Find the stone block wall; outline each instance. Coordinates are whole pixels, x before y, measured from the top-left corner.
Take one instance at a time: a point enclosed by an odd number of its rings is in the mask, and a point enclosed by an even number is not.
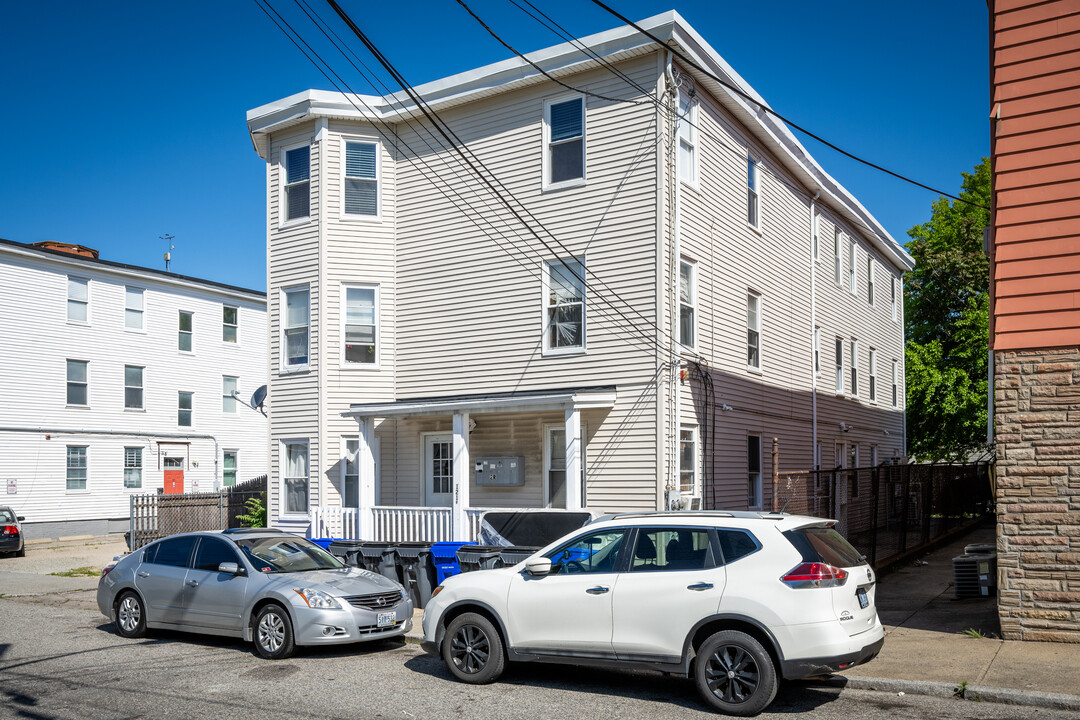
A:
[[[995,398],[996,486],[998,537],[999,615],[1004,638],[1012,640],[1037,640],[1080,643],[1080,347],[995,352]]]

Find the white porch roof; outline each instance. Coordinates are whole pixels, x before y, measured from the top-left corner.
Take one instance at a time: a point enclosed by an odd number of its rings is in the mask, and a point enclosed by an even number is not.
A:
[[[351,418],[438,415],[464,413],[473,414],[488,413],[555,411],[564,410],[611,409],[616,399],[616,386],[593,387],[497,393],[406,399],[383,403],[353,404],[342,416]]]

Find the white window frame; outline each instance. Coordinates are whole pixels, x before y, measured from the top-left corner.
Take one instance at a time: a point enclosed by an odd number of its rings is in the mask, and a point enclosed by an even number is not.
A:
[[[876,387],[877,383],[876,362],[876,356],[877,352],[875,348],[871,347],[868,350],[868,359],[869,365],[868,380],[869,384],[868,393],[868,399],[871,404],[877,404],[877,396]]]
[[[842,232],[839,227],[834,227],[834,279],[836,287],[842,287],[842,258],[841,254],[842,236]]]
[[[195,350],[194,337],[195,315],[194,311],[178,309],[177,314],[177,351],[184,354],[194,354]],[[181,329],[181,317],[184,315],[190,315],[191,330],[185,331]],[[190,347],[186,350],[182,349],[180,339],[185,333],[189,336],[190,342]]]
[[[76,445],[65,445],[65,494],[89,494],[91,490],[90,475],[89,471],[90,467],[90,458],[89,445]],[[83,484],[83,488],[71,488],[69,484],[71,480],[68,473],[72,468],[70,465],[69,451],[74,448],[80,448],[84,451],[83,455],[84,465],[83,469],[84,473]]]
[[[763,372],[763,299],[761,294],[752,290],[748,290],[746,308],[747,321],[746,325],[747,329],[747,368],[751,371],[757,373]],[[750,346],[749,332],[755,331],[757,335],[757,365],[750,364],[749,352]],[[756,328],[751,326],[750,314],[751,304],[752,301],[756,301]]]
[[[849,347],[850,351],[849,359],[850,365],[849,369],[851,374],[850,377],[851,392],[850,393],[852,398],[859,398],[858,381],[858,343],[857,339],[851,338]]]
[[[747,454],[748,504],[748,509],[761,509],[764,503],[763,482],[763,435],[755,433],[747,433],[747,438],[746,449]],[[751,470],[750,437],[756,437],[758,454],[757,461],[758,470],[756,479],[753,477],[755,473]],[[750,502],[756,498],[751,498],[749,491],[751,487],[751,483],[753,483],[753,490],[756,496],[757,504]]]
[[[124,330],[128,332],[145,332],[145,288],[133,286],[124,286]],[[129,314],[135,314],[129,316],[138,318],[138,326],[129,326],[128,323]],[[133,307],[130,303],[131,295],[136,295],[139,299],[139,307]]]
[[[227,346],[238,346],[240,343],[240,310],[239,306],[222,304],[222,342]],[[231,324],[225,321],[225,311],[232,309],[235,313],[235,323]],[[235,340],[230,340],[226,339],[225,334],[227,328],[233,328],[235,333]]]
[[[311,361],[311,290],[309,284],[301,284],[280,289],[279,306],[279,364],[281,373],[290,373],[305,372],[310,369]],[[292,327],[288,325],[288,294],[302,290],[307,296],[307,312],[306,333],[306,354],[307,362],[293,365],[288,364],[288,331],[302,326]]]
[[[700,482],[702,462],[699,439],[699,426],[688,424],[680,424],[679,449],[679,491],[683,496],[697,498],[701,497],[702,482]],[[691,476],[690,491],[683,490],[683,476],[686,471],[682,465],[682,445],[683,441],[682,432],[691,432],[690,442],[692,443],[693,455],[692,467],[690,469]]]
[[[697,190],[698,184],[698,162],[696,126],[698,121],[698,104],[694,98],[680,90],[678,101],[677,135],[679,144],[679,150],[677,154],[678,176],[681,182]],[[683,162],[683,151],[684,147],[689,158],[689,167],[686,167],[687,163]],[[683,110],[684,104],[686,108],[685,114]]]
[[[280,516],[291,518],[307,518],[311,502],[311,473],[310,440],[306,438],[294,438],[281,441],[279,463],[281,482],[280,491]],[[288,451],[289,446],[304,446],[306,461],[307,475],[304,479],[306,484],[306,498],[305,507],[301,510],[290,510],[288,506],[288,480],[300,479],[286,476],[288,465]]]
[[[697,268],[695,262],[683,257],[680,261],[679,324],[679,343],[685,347],[692,349],[696,347],[696,342],[698,337],[697,288]],[[682,313],[684,307],[688,308],[691,320],[690,327],[690,342],[686,342],[682,334]],[[684,269],[686,269],[688,277],[689,297],[688,302],[682,301],[681,285]]]
[[[542,329],[543,335],[542,352],[544,356],[552,355],[583,354],[587,351],[587,334],[588,316],[587,257],[583,256],[547,261],[542,262]],[[550,309],[557,306],[550,304],[551,269],[555,267],[565,268],[562,264],[564,260],[568,262],[575,261],[580,263],[582,274],[581,311],[581,345],[558,347],[551,347],[549,334],[550,328]]]
[[[899,365],[898,361],[894,359],[892,362],[892,404],[894,408],[899,408],[899,396],[898,369]]]
[[[587,108],[584,94],[578,93],[572,93],[546,99],[543,104],[542,155],[542,191],[553,190],[584,185],[587,180]],[[555,182],[550,181],[552,168],[550,158],[551,138],[551,108],[555,105],[559,105],[580,98],[581,104],[582,177]],[[576,139],[570,138],[557,142],[564,143]]]
[[[90,292],[90,279],[85,277],[74,275],[66,275],[66,322],[79,325],[91,325]],[[82,283],[85,290],[85,299],[72,298],[71,285],[73,281],[77,283]],[[72,318],[71,309],[73,303],[83,306],[85,311],[85,319]]]
[[[834,341],[835,359],[835,395],[845,395],[845,381],[844,369],[845,345],[844,340],[840,337],[835,337]]]
[[[124,391],[123,408],[126,412],[145,412],[145,382],[146,370],[145,366],[125,364],[124,366],[123,387]],[[128,368],[134,368],[142,371],[140,378],[141,384],[137,386],[127,384],[127,372]],[[127,403],[127,391],[130,389],[137,389],[140,391],[140,403],[138,407],[129,407]]]
[[[127,491],[137,492],[142,490],[143,484],[143,470],[144,470],[142,446],[125,446],[123,449],[123,467],[122,480],[123,488]],[[128,470],[138,470],[138,485],[128,485]],[[128,464],[128,450],[138,451],[138,465],[132,465]]]
[[[552,504],[551,491],[552,493],[550,474],[553,470],[552,463],[553,450],[557,445],[552,439],[553,433],[562,432],[564,440],[564,454],[565,452],[565,424],[550,424],[544,423],[543,428],[544,437],[543,460],[543,507],[552,508],[559,508]],[[564,488],[568,487],[570,479],[566,472],[564,456]]]
[[[382,157],[382,144],[378,139],[361,136],[350,135],[340,137],[340,179],[339,188],[340,208],[339,217],[342,221],[351,222],[381,222],[382,196],[381,192],[383,188],[381,161]],[[351,214],[346,212],[346,183],[349,178],[346,174],[347,170],[347,147],[349,143],[373,145],[375,149],[375,178],[354,178],[367,181],[374,181],[376,186],[375,213],[371,215],[361,214]]]
[[[342,436],[340,448],[342,452],[341,467],[341,490],[340,497],[342,508],[359,508],[360,482],[360,469],[359,465],[360,459],[359,454],[360,438],[357,434],[352,436]],[[354,477],[356,484],[356,505],[347,503],[349,480]],[[350,450],[349,444],[355,444],[356,448],[355,453]],[[350,473],[348,465],[352,463],[355,472]]]
[[[195,423],[194,410],[195,402],[194,398],[195,392],[191,391],[177,390],[177,428],[195,428]],[[180,423],[180,413],[186,410],[190,415],[190,422],[186,425]],[[181,407],[181,399],[183,395],[190,395],[190,408],[185,409]]]
[[[849,292],[853,295],[857,294],[856,247],[856,242],[854,237],[849,237],[848,255],[849,273]]]
[[[761,187],[761,162],[752,152],[748,152],[747,159],[747,174],[746,178],[747,200],[747,226],[759,234],[762,230],[762,213],[763,207]],[[754,205],[755,217],[756,222],[751,222],[750,213],[752,204]],[[751,167],[753,171],[751,176]]]
[[[340,358],[340,367],[345,368],[371,370],[379,370],[381,363],[381,329],[380,325],[381,313],[380,283],[342,283],[340,287],[340,300],[341,306],[339,322],[339,328],[340,342],[339,346]],[[346,346],[347,342],[346,329],[347,324],[348,289],[373,290],[374,336],[375,355],[373,363],[351,362],[346,359]]]
[[[233,486],[237,483],[240,477],[239,470],[240,466],[239,459],[239,449],[235,448],[223,448],[222,453],[222,487],[230,487],[233,485],[227,485],[225,481],[225,474],[229,472],[233,472],[234,476]],[[231,454],[234,458],[234,467],[230,470],[226,465],[226,456]]]
[[[73,408],[89,408],[91,404],[89,387],[90,383],[90,362],[82,360],[69,358],[65,358],[65,406]],[[69,402],[68,392],[69,386],[74,385],[82,385],[85,387],[86,401],[84,404],[73,404]],[[85,370],[85,381],[81,382],[71,380],[68,364],[70,362],[83,363]]]
[[[867,260],[868,304],[871,308],[875,308],[875,268],[873,256],[870,252],[867,252]]]
[[[860,449],[858,443],[849,443],[847,447],[847,460],[849,469],[855,469],[860,467]]]
[[[311,189],[313,146],[312,142],[302,142],[280,147],[279,151],[278,174],[279,195],[278,206],[278,227],[281,228],[308,223],[312,221],[312,198]],[[309,154],[309,164],[308,179],[291,184],[288,183],[287,156],[289,152],[307,146]],[[307,183],[308,189],[308,215],[290,219],[288,219],[288,188]]]
[[[234,381],[234,388],[239,395],[239,382],[240,378],[237,376],[222,375],[222,414],[229,415],[235,415],[238,410],[238,399],[230,394],[226,394],[227,386],[227,382],[230,380]]]
[[[813,366],[815,376],[820,376],[820,327],[815,327],[813,331],[812,341],[813,351]]]

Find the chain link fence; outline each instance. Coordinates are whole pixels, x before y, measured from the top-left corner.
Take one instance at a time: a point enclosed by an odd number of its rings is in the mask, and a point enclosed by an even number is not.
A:
[[[243,526],[239,516],[248,514],[247,501],[253,498],[265,498],[268,477],[264,475],[214,493],[158,494],[143,494],[130,496],[130,517],[128,537],[129,549],[134,550],[160,538],[179,533],[235,528]]]
[[[774,508],[784,512],[838,520],[836,529],[867,557],[874,568],[884,567],[931,544],[934,540],[957,529],[975,523],[993,509],[992,464],[978,463],[885,465],[874,467],[781,473],[774,482]]]

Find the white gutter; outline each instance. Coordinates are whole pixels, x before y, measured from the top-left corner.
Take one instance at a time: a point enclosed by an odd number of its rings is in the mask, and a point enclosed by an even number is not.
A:
[[[678,121],[678,89],[674,76],[672,52],[668,51],[665,65],[668,87],[665,101],[674,112],[669,114],[670,139],[666,155],[665,174],[670,191],[670,228],[671,242],[667,278],[665,284],[668,302],[669,343],[668,404],[668,424],[666,442],[667,467],[665,489],[671,488],[665,499],[665,509],[671,509],[670,498],[680,491],[676,461],[681,413],[679,402],[678,378],[681,366],[676,337],[678,318],[677,274],[680,260],[680,203],[681,183],[676,165]]]
[[[616,392],[612,390],[599,392],[571,392],[546,395],[491,398],[474,398],[451,400],[423,400],[354,405],[340,416],[351,418],[437,415],[460,413],[478,414],[482,413],[579,409],[609,409],[614,407]]]

